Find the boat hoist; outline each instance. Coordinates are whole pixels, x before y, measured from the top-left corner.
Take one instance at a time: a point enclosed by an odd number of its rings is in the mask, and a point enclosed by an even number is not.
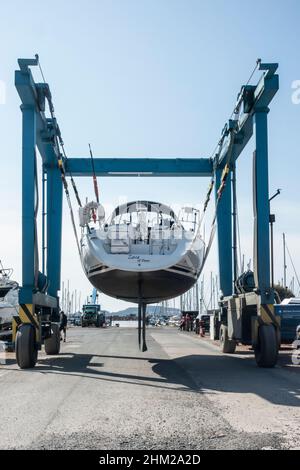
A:
[[[90,217],[95,222],[104,216],[99,201],[97,176],[106,177],[122,176],[127,177],[209,177],[210,182],[200,222],[202,221],[213,195],[215,200],[213,221],[204,256],[206,260],[216,233],[218,248],[220,293],[219,338],[222,351],[226,353],[234,353],[237,343],[252,344],[258,367],[272,367],[276,364],[280,339],[280,323],[274,312],[274,293],[270,281],[268,161],[268,119],[269,105],[279,88],[278,64],[258,62],[247,84],[242,86],[230,118],[224,127],[219,141],[212,155],[207,158],[105,158],[95,158],[90,147],[90,156],[77,158],[67,156],[59,125],[55,115],[50,86],[45,82],[37,54],[34,59],[18,59],[19,68],[15,73],[15,85],[21,100],[22,122],[22,282],[19,315],[13,318],[13,342],[15,346],[17,362],[20,368],[30,368],[35,366],[39,351],[43,344],[48,355],[59,354],[60,342],[58,323],[60,310],[59,301],[61,266],[62,211],[64,191],[69,208],[79,254],[81,250],[69,190],[69,179],[79,208],[81,221],[88,229]],[[252,137],[255,143],[253,158],[254,251],[253,257],[254,273],[253,285],[243,289],[241,282],[237,290],[236,266],[235,181],[235,170],[238,159]],[[83,207],[74,178],[88,176],[93,178],[96,202]],[[38,153],[42,161],[42,259],[40,264],[37,226],[38,204],[39,199],[37,165]],[[145,323],[146,305],[139,302],[139,343],[145,351],[145,328],[141,329],[141,321]],[[30,67],[39,67],[43,78],[40,84],[35,82]],[[255,71],[261,71],[261,77],[256,85],[249,84]]]

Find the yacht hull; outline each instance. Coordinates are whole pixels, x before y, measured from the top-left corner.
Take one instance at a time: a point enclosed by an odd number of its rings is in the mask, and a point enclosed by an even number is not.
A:
[[[138,303],[139,295],[139,283],[141,283],[141,295],[144,303],[155,303],[170,299],[183,294],[193,286],[197,279],[197,275],[193,275],[188,271],[175,266],[168,269],[162,269],[157,271],[141,272],[134,272],[117,269],[103,269],[101,272],[98,268],[95,273],[91,272],[87,275],[91,283],[100,291],[109,296],[134,303]]]

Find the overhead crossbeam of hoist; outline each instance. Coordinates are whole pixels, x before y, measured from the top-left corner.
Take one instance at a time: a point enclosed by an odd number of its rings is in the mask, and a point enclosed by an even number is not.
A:
[[[97,176],[136,176],[159,177],[197,177],[201,176],[205,177],[213,175],[213,164],[211,159],[205,158],[122,158],[94,158],[95,172]],[[68,158],[65,164],[65,170],[67,175],[80,176],[91,176],[93,172],[90,158]]]

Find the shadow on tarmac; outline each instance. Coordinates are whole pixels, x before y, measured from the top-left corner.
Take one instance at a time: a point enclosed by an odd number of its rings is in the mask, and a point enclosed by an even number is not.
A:
[[[24,372],[79,376],[85,378],[142,386],[197,393],[238,393],[253,394],[261,397],[271,403],[287,406],[300,407],[300,375],[289,373],[282,374],[283,370],[279,368],[269,369],[261,369],[257,367],[252,355],[247,356],[212,355],[198,354],[169,359],[153,358],[145,356],[122,356],[70,353],[63,353],[59,356],[47,357],[40,357],[35,368]],[[130,370],[133,361],[143,361],[150,364],[151,368],[149,375],[134,375],[126,372],[126,368]],[[111,369],[120,369],[124,372],[104,370],[104,368]],[[3,368],[8,369],[10,364],[15,364],[14,359]],[[13,369],[23,374],[24,371]]]

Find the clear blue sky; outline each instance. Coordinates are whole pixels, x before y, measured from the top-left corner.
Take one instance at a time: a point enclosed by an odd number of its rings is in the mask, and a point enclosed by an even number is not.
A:
[[[2,4],[0,22],[0,80],[6,84],[6,101],[0,108],[0,145],[1,167],[0,204],[1,224],[0,257],[6,265],[12,265],[19,280],[21,264],[21,213],[21,116],[18,97],[13,82],[18,57],[30,57],[39,52],[46,79],[50,83],[57,115],[69,156],[87,156],[87,143],[91,142],[96,156],[206,156],[210,155],[230,114],[240,87],[247,80],[258,56],[268,62],[275,61],[280,63],[280,91],[271,106],[269,118],[270,170],[270,192],[282,187],[283,193],[274,203],[273,208],[276,213],[276,279],[282,277],[281,232],[285,231],[296,266],[300,273],[300,250],[299,246],[300,218],[299,200],[300,106],[292,103],[292,82],[300,79],[300,56],[299,39],[300,5],[298,0],[250,2],[214,0],[208,1],[180,0],[74,0],[52,1],[48,3],[32,0],[26,2],[13,0]],[[113,207],[120,197],[157,199],[175,206],[179,204],[201,204],[208,184],[206,179],[102,179],[100,183],[102,200]],[[252,215],[251,154],[253,149],[250,144],[239,160],[238,171],[242,250],[248,259],[252,257]],[[87,294],[89,287],[77,259],[68,215],[65,211],[64,232],[63,279],[70,278],[71,285]],[[78,182],[82,196],[92,196],[92,182],[86,179]],[[122,303],[103,298],[104,306],[116,310]],[[206,268],[206,275],[215,268],[216,260],[214,250]],[[289,278],[293,275],[289,264]]]

